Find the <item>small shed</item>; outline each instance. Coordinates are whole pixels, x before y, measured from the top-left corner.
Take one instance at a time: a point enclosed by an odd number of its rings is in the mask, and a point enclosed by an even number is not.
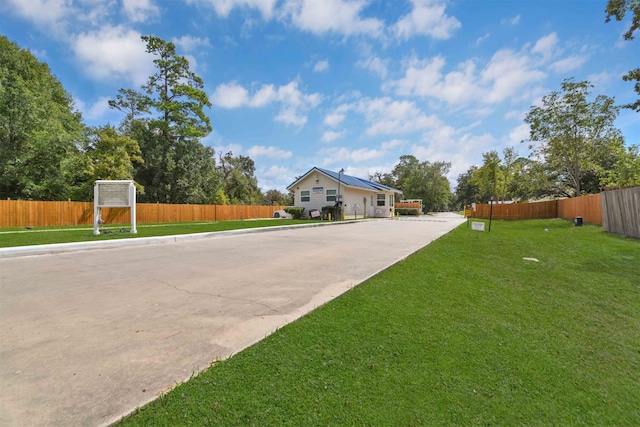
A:
[[[395,195],[403,193],[401,191],[375,182],[344,174],[343,170],[336,172],[314,167],[286,188],[294,194],[294,205],[305,208],[306,213],[315,208],[319,210],[326,206],[333,206],[337,204],[341,206],[344,217],[366,217],[389,218],[394,216]]]

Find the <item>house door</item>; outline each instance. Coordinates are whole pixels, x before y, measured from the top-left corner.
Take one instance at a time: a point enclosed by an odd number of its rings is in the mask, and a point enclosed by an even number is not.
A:
[[[370,197],[369,215],[369,217],[374,217],[375,215],[374,201],[374,197],[372,194]]]

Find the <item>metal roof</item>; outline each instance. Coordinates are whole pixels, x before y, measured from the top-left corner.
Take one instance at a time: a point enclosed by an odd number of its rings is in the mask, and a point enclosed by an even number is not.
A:
[[[365,189],[371,191],[385,191],[389,192],[402,193],[402,191],[396,189],[382,184],[366,180],[356,177],[328,170],[316,167],[314,167],[301,177],[286,188],[290,189],[314,171],[320,172],[336,181],[340,181],[345,186]]]

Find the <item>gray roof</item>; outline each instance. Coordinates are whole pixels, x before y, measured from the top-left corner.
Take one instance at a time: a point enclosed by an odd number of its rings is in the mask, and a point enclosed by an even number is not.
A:
[[[317,171],[337,181],[339,181],[344,185],[348,187],[352,187],[366,189],[366,190],[378,192],[383,191],[389,192],[402,193],[402,191],[396,189],[382,184],[366,180],[356,177],[344,174],[339,174],[335,172],[320,168],[315,167],[287,187],[289,190],[314,171]]]

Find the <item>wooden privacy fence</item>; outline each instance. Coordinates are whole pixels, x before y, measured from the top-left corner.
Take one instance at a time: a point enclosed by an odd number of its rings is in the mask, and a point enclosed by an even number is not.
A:
[[[490,204],[477,204],[475,210],[471,216],[477,218],[489,219],[490,213],[493,219],[510,220],[538,219],[551,218],[557,218],[557,201],[547,201],[545,202],[510,204],[494,204],[492,209]]]
[[[594,224],[602,224],[602,220],[603,216],[602,211],[601,194],[593,194],[574,198],[558,200],[558,218],[569,219],[573,219],[576,217],[581,216],[584,222]]]
[[[573,219],[578,216],[582,217],[584,222],[596,224],[602,224],[602,207],[600,194],[595,194],[574,198],[540,202],[511,204],[493,204],[492,219],[505,220],[543,219],[556,218]],[[490,204],[478,204],[471,216],[476,218],[489,219],[490,211]]]
[[[397,209],[401,208],[412,209],[420,209],[420,202],[396,202],[393,206]]]
[[[606,191],[602,193],[602,197],[603,227],[605,231],[630,237],[640,238],[640,187],[634,187],[623,189]]]
[[[49,201],[30,201],[0,200],[0,227],[26,227],[76,225],[93,225],[93,202]],[[259,218],[271,218],[276,210],[283,209],[283,206],[221,205],[163,204],[152,204],[138,203],[136,207],[136,222],[141,223],[173,222],[237,220]],[[102,217],[106,224],[121,224],[130,222],[129,208],[102,208]]]

